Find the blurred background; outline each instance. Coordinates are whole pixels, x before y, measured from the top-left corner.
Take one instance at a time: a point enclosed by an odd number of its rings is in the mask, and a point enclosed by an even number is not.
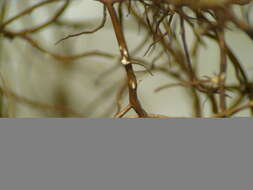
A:
[[[100,2],[92,0],[73,0],[57,22],[30,36],[48,51],[67,56],[88,52],[97,52],[104,53],[104,56],[88,56],[73,60],[65,61],[58,60],[34,48],[24,40],[19,38],[7,39],[0,35],[0,46],[1,100],[0,105],[2,117],[112,117],[117,111],[117,97],[125,84],[125,72],[119,61],[119,50],[109,16],[104,28],[93,34],[84,35],[66,40],[56,45],[58,40],[68,35],[97,27],[101,22],[103,15],[103,8]],[[150,113],[167,115],[173,117],[194,117],[192,105],[192,99],[187,88],[175,87],[156,92],[154,91],[160,86],[175,82],[173,78],[158,72],[153,72],[153,76],[143,70],[138,64],[135,68],[139,84],[139,98],[145,109]],[[139,48],[139,45],[147,35],[147,31],[138,24],[126,10],[125,12],[123,25],[130,52],[133,57],[144,60],[148,65],[155,59],[158,65],[167,61],[162,55],[158,57],[159,47],[144,56],[153,39],[149,39],[144,48]],[[243,65],[251,81],[253,80],[253,43],[246,35],[231,26],[226,33],[226,41],[234,51]],[[219,50],[217,44],[210,40],[205,40],[206,46],[200,48],[197,59],[199,76],[213,76],[219,72]],[[11,30],[20,31],[26,28],[30,28],[46,21],[54,15],[56,11],[62,7],[63,3],[58,2],[40,8],[10,24],[7,28]],[[7,6],[4,20],[8,19],[41,0],[0,0],[0,7]],[[211,110],[205,96],[200,95],[202,109],[205,117],[211,116]],[[234,70],[228,65],[228,74],[232,76],[228,78],[227,83],[234,83]],[[126,89],[120,101],[123,107],[127,105],[128,101]],[[193,40],[192,31],[187,28],[187,40],[191,47]],[[240,111],[236,116],[250,116],[249,110]],[[240,13],[241,7],[236,6],[235,10]],[[127,114],[133,115],[134,111]],[[233,94],[228,94],[233,98]]]

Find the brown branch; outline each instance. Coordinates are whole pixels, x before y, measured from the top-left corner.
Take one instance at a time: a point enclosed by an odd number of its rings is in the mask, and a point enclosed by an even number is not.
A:
[[[85,31],[78,33],[70,35],[67,36],[61,39],[54,44],[57,44],[61,42],[70,38],[76,37],[84,34],[92,34],[98,31],[102,28],[103,28],[106,22],[106,15],[107,17],[106,13],[106,9],[104,5],[103,10],[103,18],[101,24],[99,24],[99,26],[94,29],[90,31]]]
[[[146,112],[142,107],[139,101],[137,93],[137,83],[133,68],[131,62],[127,45],[125,39],[124,34],[122,30],[121,25],[118,19],[118,17],[114,8],[112,2],[103,1],[101,0],[105,5],[107,9],[109,12],[114,29],[115,33],[119,46],[120,52],[122,57],[121,62],[125,68],[127,74],[128,80],[129,100],[130,104],[132,107],[140,117],[145,117],[147,116]]]
[[[248,104],[238,107],[227,110],[225,112],[219,113],[213,116],[214,117],[230,117],[237,113],[242,111],[246,109],[252,108],[253,106],[253,102],[249,102]]]
[[[86,52],[74,55],[66,56],[51,52],[48,50],[44,48],[37,42],[31,38],[27,35],[15,35],[15,32],[3,30],[3,34],[7,37],[12,39],[13,38],[17,37],[22,39],[29,43],[32,47],[47,55],[52,57],[58,60],[65,61],[70,61],[86,57],[99,56],[106,58],[113,58],[116,56],[112,54],[99,51],[94,51]]]
[[[32,12],[36,9],[48,4],[56,2],[62,1],[64,0],[46,0],[32,6],[16,15],[11,18],[0,24],[0,29],[1,29],[13,22],[19,19],[19,18],[31,13]]]
[[[130,104],[128,105],[124,108],[118,113],[113,117],[117,118],[122,118],[129,110],[130,112],[130,110],[132,107]]]
[[[220,107],[222,112],[225,112],[226,108],[226,100],[225,83],[227,67],[227,62],[225,46],[224,32],[222,31],[218,31],[217,33],[219,41],[220,53],[220,66],[219,81],[220,99]]]
[[[40,109],[44,111],[59,112],[65,112],[67,113],[73,117],[86,117],[82,114],[78,113],[71,109],[61,105],[51,105],[38,102],[27,98],[16,94],[16,93],[8,89],[0,87],[0,93],[1,93],[6,96],[10,98],[12,98],[16,101],[27,105],[37,109]]]
[[[56,12],[54,16],[44,23],[43,23],[38,26],[32,27],[34,28],[24,29],[23,30],[13,33],[15,35],[25,35],[35,33],[41,30],[54,23],[64,12],[68,6],[70,2],[70,0],[66,0],[62,7]]]

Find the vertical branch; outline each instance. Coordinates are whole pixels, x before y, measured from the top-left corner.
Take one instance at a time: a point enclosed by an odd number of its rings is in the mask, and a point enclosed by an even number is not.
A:
[[[186,58],[188,74],[191,81],[193,82],[195,79],[196,78],[195,75],[192,65],[192,63],[190,55],[186,38],[186,32],[184,24],[184,20],[182,16],[180,18],[181,31],[181,35],[184,51]],[[201,107],[200,103],[200,99],[197,92],[193,87],[191,90],[194,103],[193,101],[193,104],[195,113],[195,117],[201,117],[202,115]]]
[[[181,15],[180,19],[181,31],[182,29],[181,34],[181,36],[183,44],[183,46],[186,58],[188,68],[189,74],[190,77],[192,81],[193,81],[195,77],[194,74],[191,61],[190,55],[188,50],[188,46],[186,40],[186,33],[184,24],[184,20]]]
[[[105,3],[105,5],[107,8],[111,18],[115,33],[118,43],[121,55],[121,62],[124,66],[127,74],[128,83],[129,97],[129,101],[131,106],[136,112],[140,117],[147,117],[147,113],[145,111],[142,107],[138,99],[137,90],[137,82],[136,78],[131,62],[128,49],[124,35],[121,25],[114,7],[113,5],[110,1]]]
[[[225,86],[225,82],[227,66],[227,61],[225,45],[224,32],[224,30],[222,29],[217,32],[218,37],[218,41],[220,49],[220,65],[219,82],[220,100],[220,108],[222,112],[225,112],[226,110],[226,101]]]

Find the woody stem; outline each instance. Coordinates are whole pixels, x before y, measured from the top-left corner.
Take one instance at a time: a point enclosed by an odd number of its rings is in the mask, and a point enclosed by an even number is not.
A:
[[[124,35],[123,31],[120,24],[117,14],[114,7],[112,3],[106,3],[105,5],[110,15],[114,30],[118,43],[120,49],[121,57],[121,62],[124,66],[126,71],[128,81],[129,99],[130,104],[139,116],[140,117],[147,117],[147,113],[145,111],[142,107],[138,99],[137,90],[137,82],[136,78],[131,62],[128,49]]]

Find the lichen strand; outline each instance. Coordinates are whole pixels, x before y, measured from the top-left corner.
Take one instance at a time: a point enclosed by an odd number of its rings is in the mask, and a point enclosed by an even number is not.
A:
[[[164,1],[170,4],[173,4],[177,6],[182,6],[184,5],[192,7],[200,8],[215,7],[219,7],[228,5],[233,4],[238,4],[242,5],[250,2],[252,0],[154,0],[157,1]]]
[[[122,1],[122,2],[126,0],[99,0],[101,2],[105,4],[112,4],[116,2],[121,2]]]
[[[66,28],[79,29],[92,27],[94,23],[89,20],[84,20],[80,22],[70,22],[61,17],[69,8],[72,1],[66,0],[59,8],[51,12],[47,21],[35,23],[31,27],[28,19],[19,31],[7,26],[15,22],[24,23],[21,19],[33,12],[37,14],[37,9],[48,6],[53,2],[64,2],[61,0],[44,0],[12,14],[15,16],[4,18],[0,24],[1,46],[5,47],[5,40],[11,40],[15,38],[23,41],[31,46],[29,56],[25,55],[22,62],[29,64],[36,57],[28,57],[33,55],[33,48],[47,57],[39,61],[49,61],[55,71],[55,60],[61,65],[58,70],[61,75],[60,82],[56,89],[52,87],[53,100],[50,105],[33,100],[32,94],[27,98],[12,91],[13,86],[9,87],[5,81],[5,74],[8,80],[8,72],[0,76],[1,83],[0,88],[0,117],[14,117],[16,113],[15,104],[21,103],[36,109],[48,116],[49,112],[58,117],[85,117],[94,116],[93,113],[103,111],[102,117],[112,115],[112,108],[117,105],[117,112],[113,116],[120,118],[126,115],[132,108],[137,115],[130,118],[145,117],[160,118],[173,118],[169,116],[164,116],[149,113],[143,108],[147,107],[139,101],[139,85],[133,64],[144,66],[148,72],[164,76],[163,80],[168,83],[161,86],[157,82],[155,92],[174,87],[187,88],[187,96],[178,97],[175,101],[184,102],[191,105],[192,117],[230,117],[244,110],[250,110],[250,116],[253,117],[253,80],[249,77],[253,75],[249,65],[245,64],[244,60],[250,59],[250,54],[242,54],[243,50],[236,49],[236,41],[225,35],[228,29],[235,34],[237,29],[248,35],[248,40],[253,41],[253,26],[249,17],[251,5],[243,7],[238,15],[233,6],[248,4],[253,0],[96,0],[103,4],[103,17],[96,28],[69,35],[58,42],[86,34],[93,34],[104,27],[109,13],[121,55],[117,59],[126,71],[126,76],[122,79],[110,77],[101,96],[92,98],[92,102],[80,113],[73,110],[69,95],[73,92],[68,92],[69,88],[65,88],[66,76],[76,73],[72,64],[78,59],[92,57],[106,59],[110,62],[116,61],[114,52],[102,52],[99,41],[96,50],[89,50],[85,48],[84,52],[76,54],[69,54],[73,48],[79,51],[79,48],[74,48],[76,42],[69,43],[65,48],[61,48],[64,54],[55,53],[55,46],[47,47],[49,42],[42,39],[36,34],[46,30],[53,25],[58,34],[54,36],[54,29],[51,35],[58,38]],[[125,11],[131,16],[131,21],[141,26],[140,31],[142,35],[138,35],[141,41],[137,40],[133,44],[136,48],[129,51],[127,43],[130,38],[125,38],[125,34],[128,30],[128,24],[123,27]],[[219,58],[213,60],[209,63],[200,61],[201,52],[217,51],[210,47],[209,41],[216,44],[219,51]],[[112,66],[109,70],[105,70],[95,81],[96,85],[90,85],[91,80],[85,80],[90,88],[84,89],[96,93],[98,81],[102,81],[106,77],[114,74],[116,67]],[[15,43],[11,43],[12,49],[7,48],[4,52],[11,56],[4,56],[2,62],[11,62],[10,58],[17,58]],[[101,68],[92,64],[92,69],[88,64],[80,72],[87,77],[92,76],[91,71],[98,72]],[[164,107],[173,114],[175,107],[166,100],[173,98],[169,91],[163,98]],[[203,75],[200,68],[205,67],[206,64],[214,64],[212,71],[216,75]],[[116,94],[116,99],[108,109],[104,105],[110,101],[113,94],[124,78],[127,78]],[[82,93],[80,101],[81,105],[84,98],[90,100],[90,93]],[[4,5],[0,8],[5,15],[9,15],[8,6]],[[121,105],[126,94],[128,98],[128,106]],[[147,91],[151,98],[152,105],[157,103],[150,95],[153,91]],[[136,56],[145,51],[146,58]],[[190,46],[188,36],[194,40]],[[204,108],[206,102],[211,109]],[[119,6],[114,6],[114,3],[123,3]],[[228,67],[232,68],[233,72],[228,71]],[[56,39],[52,38],[52,44]],[[36,53],[37,57],[43,57]],[[80,52],[84,48],[80,47]],[[171,79],[176,82],[171,83]],[[35,85],[40,85],[42,81]]]
[[[253,0],[153,0],[153,2],[157,3],[161,3],[163,2],[177,6],[188,6],[194,8],[204,8],[219,7],[223,7],[229,5],[236,4],[243,5],[248,3]],[[97,0],[105,4],[113,4],[117,2],[122,2],[126,0]]]

